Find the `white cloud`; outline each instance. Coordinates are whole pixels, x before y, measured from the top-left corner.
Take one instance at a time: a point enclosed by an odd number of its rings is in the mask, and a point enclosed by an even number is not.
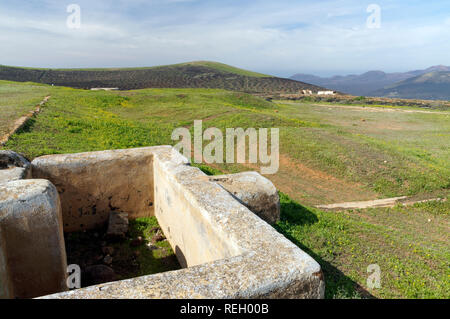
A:
[[[104,1],[79,1],[82,9],[82,27],[78,30],[71,30],[65,27],[67,14],[59,1],[47,0],[49,12],[40,16],[33,10],[23,11],[0,7],[0,39],[3,47],[0,51],[0,63],[15,65],[66,67],[137,66],[163,64],[202,59],[215,60],[263,72],[271,72],[287,76],[297,72],[337,73],[381,69],[388,71],[414,69],[440,63],[450,64],[448,53],[450,38],[450,19],[404,19],[405,14],[393,19],[388,13],[397,9],[390,2],[381,8],[386,9],[381,29],[367,29],[365,23],[367,16],[365,5],[353,0],[309,2],[301,1],[255,1],[245,4],[210,1],[206,2],[190,0],[152,1],[137,0],[108,2]],[[28,52],[39,52],[32,55]]]

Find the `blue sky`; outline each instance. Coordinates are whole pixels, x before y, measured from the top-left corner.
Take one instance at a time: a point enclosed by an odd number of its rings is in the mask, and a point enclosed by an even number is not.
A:
[[[213,60],[260,72],[286,76],[301,72],[322,75],[361,73],[369,70],[402,71],[425,68],[437,64],[450,65],[450,1],[446,0],[373,0],[367,1],[345,0],[322,1],[286,0],[269,1],[265,0],[242,1],[228,0],[88,0],[27,0],[11,1],[0,0],[0,64],[41,67],[112,67],[151,66],[198,60]],[[81,29],[69,29],[65,23],[69,15],[66,11],[68,4],[79,4],[81,11]],[[370,4],[377,4],[381,9],[381,24],[379,29],[368,28],[366,22],[370,14],[366,10]]]

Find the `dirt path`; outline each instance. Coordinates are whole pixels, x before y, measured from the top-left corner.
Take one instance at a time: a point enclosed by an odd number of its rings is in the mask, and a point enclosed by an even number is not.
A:
[[[46,96],[35,108],[33,111],[31,111],[25,115],[16,120],[13,125],[11,130],[6,134],[5,135],[0,137],[0,146],[2,146],[6,144],[11,136],[14,134],[21,128],[26,124],[29,119],[40,112],[42,106],[46,104],[50,98],[50,96]]]
[[[361,111],[374,112],[392,112],[413,113],[438,114],[450,115],[450,112],[434,111],[416,110],[404,109],[400,108],[374,107],[353,106],[349,105],[335,105],[329,104],[331,105],[325,104],[311,104],[315,106],[328,107],[339,108],[343,108]]]
[[[376,198],[379,194],[365,188],[358,183],[352,182],[333,176],[326,172],[308,166],[290,157],[286,154],[280,154],[280,163],[279,170],[276,174],[270,175],[265,175],[265,177],[272,181],[279,190],[287,194],[292,198],[306,205],[319,205],[325,203],[331,203],[349,201],[356,199],[363,200],[368,200],[372,198]],[[260,172],[260,165],[247,163],[239,165],[240,170],[252,170]],[[223,166],[215,164],[211,164],[211,166],[227,173],[231,172],[224,170]]]
[[[399,204],[406,206],[413,205],[417,203],[422,203],[434,201],[446,201],[446,199],[438,198],[423,200],[416,201],[412,200],[406,200],[408,199],[407,195],[402,197],[399,197],[382,199],[366,201],[348,202],[333,204],[316,206],[317,208],[324,209],[360,209],[380,207],[392,207]]]
[[[415,110],[413,109],[404,109],[400,107],[383,107],[359,106],[339,104],[328,104],[312,103],[308,105],[310,105],[322,107],[327,108],[343,108],[353,110],[371,112],[391,112],[412,113],[435,114],[450,115],[450,112],[440,111]],[[303,105],[304,103],[287,102],[283,101],[282,104],[299,105]]]
[[[392,207],[399,204],[407,206],[419,203],[434,201],[446,201],[446,199],[439,198],[425,199],[420,200],[405,196],[390,198],[371,200],[367,199],[377,197],[378,194],[366,189],[361,185],[357,183],[344,180],[333,176],[323,171],[314,169],[292,159],[285,154],[280,154],[280,167],[278,172],[273,175],[264,176],[273,182],[277,189],[287,194],[292,198],[304,204],[312,205],[320,209],[331,210],[339,210],[360,209],[380,207]],[[260,165],[247,163],[239,165],[243,168],[249,169],[260,172]],[[209,165],[226,173],[232,173],[224,169],[224,166],[214,164]],[[360,201],[350,201],[355,199],[360,199]],[[327,202],[332,204],[322,204]]]

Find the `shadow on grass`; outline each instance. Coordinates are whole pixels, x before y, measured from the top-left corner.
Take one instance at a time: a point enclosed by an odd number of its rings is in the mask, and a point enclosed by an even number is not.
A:
[[[326,288],[325,297],[330,299],[334,298],[338,299],[355,298],[376,298],[360,285],[347,276],[337,268],[323,258],[312,249],[304,245],[296,238],[288,233],[282,226],[283,222],[294,227],[312,225],[320,221],[315,213],[291,199],[285,194],[279,192],[281,207],[281,222],[274,226],[276,230],[282,234],[300,248],[308,254],[321,265],[325,278],[325,282]],[[221,171],[210,167],[206,165],[193,165],[200,168],[206,174],[210,176],[224,174]]]
[[[31,117],[27,119],[23,125],[17,130],[15,134],[18,134],[27,133],[31,132],[33,128],[36,123],[36,118],[33,116],[31,116]]]
[[[351,279],[329,262],[324,259],[312,249],[304,245],[300,241],[285,230],[281,225],[285,223],[292,227],[310,225],[317,223],[319,220],[316,214],[305,207],[290,199],[287,195],[280,193],[281,205],[281,223],[276,224],[274,228],[278,231],[309,255],[321,265],[325,278],[325,282],[326,288],[325,297],[330,299],[335,298],[339,299],[356,298],[376,298],[356,282]]]

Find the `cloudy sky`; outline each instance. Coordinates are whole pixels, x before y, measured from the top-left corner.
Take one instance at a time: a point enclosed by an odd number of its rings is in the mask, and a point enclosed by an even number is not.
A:
[[[450,1],[446,0],[322,0],[250,0],[74,0],[0,0],[0,64],[36,67],[123,67],[160,65],[199,60],[217,61],[252,70],[286,77],[298,72],[322,75],[358,73],[370,70],[401,71],[425,68],[437,64],[450,65]],[[69,4],[77,4],[81,10],[81,28],[69,28],[67,22],[71,15],[67,10]],[[366,12],[370,4],[376,4],[381,10],[381,20],[368,19],[373,23],[368,25],[367,20],[375,11]],[[380,28],[370,28],[375,21],[380,21]],[[72,27],[77,19],[69,19]]]

